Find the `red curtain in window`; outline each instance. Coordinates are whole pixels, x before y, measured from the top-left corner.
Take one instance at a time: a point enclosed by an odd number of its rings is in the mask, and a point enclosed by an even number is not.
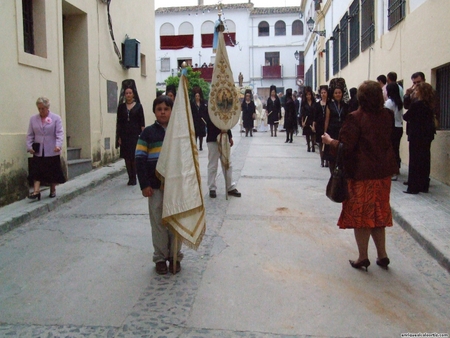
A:
[[[176,49],[189,48],[193,48],[193,35],[173,35],[171,36],[160,36],[160,45],[162,50],[165,49]]]
[[[213,44],[213,34],[202,34],[201,36],[202,44],[202,48],[212,48]],[[236,42],[235,37],[236,33],[224,33],[224,37],[226,45],[235,47],[234,46]]]

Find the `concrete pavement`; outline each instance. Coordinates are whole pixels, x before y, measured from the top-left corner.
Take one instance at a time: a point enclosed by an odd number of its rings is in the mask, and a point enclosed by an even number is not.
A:
[[[407,168],[404,164],[397,181],[392,183],[391,198],[391,205],[395,221],[399,223],[420,245],[446,269],[450,272],[450,187],[432,178],[429,193],[421,193],[417,195],[411,195],[402,193],[407,188],[402,183],[407,180]],[[0,208],[0,235],[9,231],[19,226],[23,223],[54,209],[87,191],[125,172],[124,162],[120,160],[69,181],[57,188],[57,198],[53,199],[46,198],[47,194],[44,190],[41,202],[32,203],[25,199],[4,207]],[[269,161],[259,161],[258,170],[267,172],[268,168],[273,167],[273,162]],[[280,159],[274,168],[280,169],[291,163],[291,159]],[[304,138],[299,136],[295,139],[304,148]],[[277,139],[281,144],[284,137],[284,133],[280,133]],[[235,130],[235,140],[239,140],[242,136]],[[274,176],[283,177],[283,171],[273,173]],[[269,153],[273,154],[276,149],[268,149]],[[203,192],[207,192],[206,185]]]
[[[106,169],[110,176],[102,174],[84,185],[85,193],[60,206],[46,196],[39,202],[24,201],[25,206],[45,205],[26,224],[0,237],[0,337],[198,337],[392,337],[404,332],[449,332],[450,275],[431,258],[398,226],[388,229],[387,245],[392,264],[387,272],[375,265],[375,251],[371,242],[369,252],[372,263],[367,273],[352,269],[347,262],[357,253],[352,231],[337,230],[336,224],[341,205],[329,201],[323,194],[329,171],[319,167],[318,153],[307,153],[303,136],[296,137],[293,144],[284,144],[284,134],[275,139],[266,134],[257,134],[252,138],[240,137],[235,131],[235,146],[232,150],[233,173],[243,197],[225,200],[223,176],[218,177],[218,195],[215,200],[207,197],[206,180],[207,150],[199,153],[207,216],[207,232],[198,251],[184,249],[183,269],[179,275],[157,276],[151,261],[151,241],[146,203],[137,187],[127,187],[125,175],[109,178],[123,171],[121,162]],[[58,198],[64,199],[64,188],[71,190],[68,182],[58,188]],[[414,200],[404,200],[401,205],[406,205]],[[401,190],[401,182],[393,182]]]

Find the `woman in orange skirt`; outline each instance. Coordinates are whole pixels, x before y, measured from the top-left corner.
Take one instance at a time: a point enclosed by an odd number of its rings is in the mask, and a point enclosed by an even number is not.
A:
[[[339,144],[343,143],[343,157],[344,171],[348,181],[349,199],[343,202],[341,214],[337,225],[342,229],[353,228],[359,253],[358,259],[349,261],[353,268],[367,268],[370,264],[368,256],[368,246],[370,237],[372,237],[377,250],[377,265],[387,269],[390,262],[385,247],[385,227],[392,226],[392,217],[389,199],[390,199],[391,176],[398,173],[398,168],[391,140],[394,123],[394,116],[391,110],[384,108],[384,101],[381,87],[375,81],[365,81],[358,90],[359,109],[348,115],[339,134],[339,140],[335,140],[325,133],[322,137],[323,144],[329,144],[331,152],[336,154]]]

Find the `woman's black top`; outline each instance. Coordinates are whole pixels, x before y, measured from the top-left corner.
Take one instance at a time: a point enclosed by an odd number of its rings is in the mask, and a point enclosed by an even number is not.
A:
[[[134,159],[135,150],[138,138],[142,130],[142,127],[145,127],[145,119],[142,105],[136,102],[133,108],[128,111],[126,103],[121,103],[117,110],[116,137],[121,139],[120,152],[120,157]],[[118,147],[118,142],[115,146]]]
[[[248,103],[244,100],[241,105],[242,114],[243,126],[246,129],[252,129],[254,125],[253,114],[256,113],[256,109],[255,105],[253,101],[251,101]]]
[[[279,122],[279,121],[281,117],[281,103],[279,98],[277,96],[274,101],[271,97],[269,97],[267,101],[267,108],[266,108],[268,119],[268,124],[274,124],[275,122]]]
[[[336,101],[332,100],[328,105],[330,112],[330,116],[327,133],[334,139],[338,139],[340,130],[345,119],[348,113],[348,106],[345,102],[341,101],[340,106]]]
[[[199,105],[198,106],[195,100],[191,101],[191,108],[193,119],[194,126],[196,137],[205,137],[206,135],[206,116],[208,116],[208,104],[206,100],[201,100]]]

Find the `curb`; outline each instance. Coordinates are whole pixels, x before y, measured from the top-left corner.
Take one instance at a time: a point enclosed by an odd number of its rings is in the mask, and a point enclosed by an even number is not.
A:
[[[125,165],[119,161],[92,171],[82,175],[78,176],[64,184],[62,189],[69,190],[66,192],[62,192],[57,198],[36,203],[30,202],[26,199],[13,203],[2,208],[4,212],[8,213],[9,209],[12,210],[9,212],[10,216],[0,219],[0,236],[37,217],[52,211],[87,191],[102,184],[106,181],[122,174],[126,171]],[[21,209],[22,213],[16,212],[10,212],[14,209]],[[26,211],[23,209],[29,209]],[[105,173],[101,172],[108,171]]]
[[[425,235],[416,230],[401,214],[393,208],[391,207],[393,219],[429,254],[444,268],[450,273],[450,259],[440,249],[435,246],[431,240],[427,239]]]

